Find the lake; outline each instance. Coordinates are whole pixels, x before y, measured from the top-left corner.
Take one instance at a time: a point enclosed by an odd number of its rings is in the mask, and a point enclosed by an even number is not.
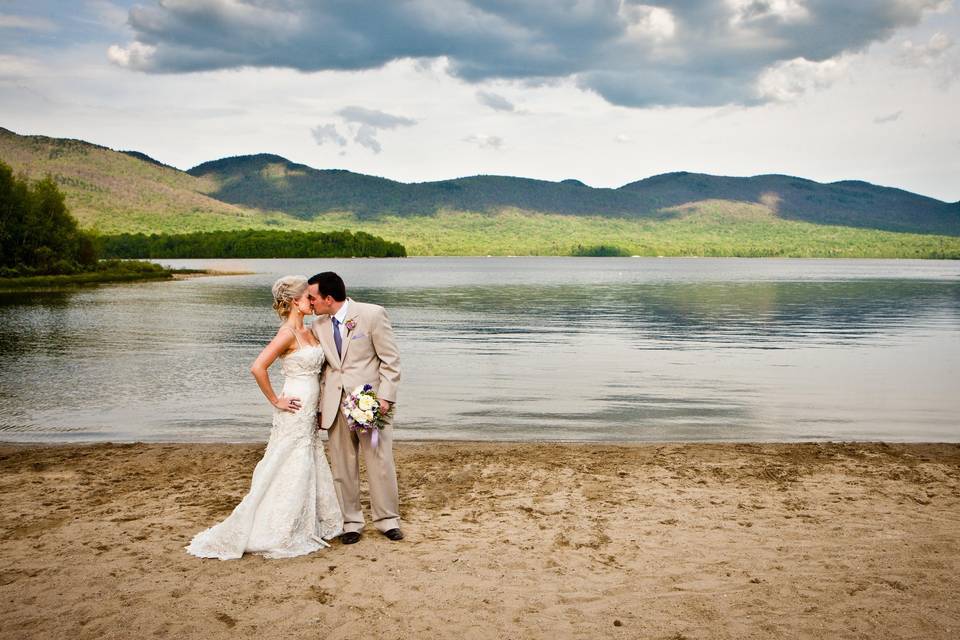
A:
[[[162,260],[169,265],[247,271],[253,274],[86,288],[70,292],[0,293],[0,440],[37,442],[132,441],[226,442],[267,440],[271,411],[247,368],[277,328],[271,307],[270,285],[279,275],[334,270],[343,275],[352,298],[386,306],[401,350],[403,374],[396,421],[396,439],[611,441],[800,441],[823,440],[960,441],[960,263],[951,261],[645,258],[410,258],[404,259],[282,260]],[[271,373],[279,389],[279,371]]]

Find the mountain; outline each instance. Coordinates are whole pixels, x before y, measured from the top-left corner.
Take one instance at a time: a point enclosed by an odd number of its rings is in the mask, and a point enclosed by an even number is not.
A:
[[[631,183],[617,189],[591,187],[572,179],[556,182],[504,176],[476,176],[433,182],[408,184],[341,170],[318,170],[275,155],[263,154],[226,158],[198,165],[187,172],[217,185],[209,193],[223,201],[242,206],[279,210],[305,220],[328,212],[351,212],[364,219],[384,215],[430,215],[442,211],[495,212],[508,209],[557,214],[662,219],[679,215],[676,207],[698,202],[722,200],[759,205],[780,219],[895,231],[960,235],[960,203],[949,203],[897,189],[856,181],[846,181],[823,184],[797,177],[774,175],[747,177],[726,177],[683,172],[663,174]]]
[[[143,230],[186,231],[263,226],[263,214],[244,207],[218,200],[204,193],[213,186],[202,179],[161,163],[137,152],[120,152],[79,140],[50,138],[45,136],[22,136],[0,127],[0,159],[12,167],[14,171],[35,180],[50,175],[65,195],[68,206],[83,227],[103,232]]]
[[[218,186],[210,193],[223,201],[246,206],[277,209],[304,219],[328,212],[351,212],[365,219],[385,214],[402,216],[432,214],[442,210],[492,212],[506,208],[573,215],[632,215],[638,213],[636,194],[610,189],[591,189],[576,181],[555,182],[503,176],[479,176],[434,182],[408,184],[341,170],[319,170],[269,154],[220,159],[202,164],[187,171],[191,175],[208,180]]]
[[[153,164],[156,166],[173,170],[180,171],[176,168],[161,162],[141,152],[133,150],[122,150],[119,152],[143,161]]]
[[[277,155],[261,154],[248,156],[226,158],[201,164],[187,171],[190,175],[214,185],[211,194],[223,201],[268,210],[280,210],[307,220],[322,212],[354,212],[365,215],[387,211],[386,206],[402,207],[407,187],[412,186],[386,179],[340,170],[318,170],[304,165],[293,163]]]
[[[727,177],[681,172],[659,175],[625,185],[619,189],[642,194],[661,207],[670,207],[703,200],[722,200],[757,203],[767,207],[780,218],[825,224],[900,231],[960,235],[960,203],[948,203],[895,188],[883,187],[860,181],[849,180],[825,184],[801,178],[783,175],[762,175],[746,178]]]
[[[479,176],[411,184],[341,170],[312,168],[269,153],[210,161],[184,172],[136,151],[116,151],[84,141],[20,135],[0,127],[0,159],[34,180],[50,174],[65,194],[68,205],[83,227],[103,233],[136,232],[186,233],[195,231],[269,228],[311,231],[359,230],[403,243],[412,255],[569,255],[573,253],[665,255],[770,255],[892,257],[960,257],[960,203],[947,203],[901,190],[852,181],[823,184],[797,177],[770,175],[739,178],[679,172],[650,177],[616,188],[592,188],[573,178],[558,182],[503,176]]]

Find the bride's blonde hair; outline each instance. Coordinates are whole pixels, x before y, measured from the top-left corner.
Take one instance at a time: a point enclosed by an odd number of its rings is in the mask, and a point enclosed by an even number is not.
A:
[[[288,275],[277,280],[272,287],[272,292],[274,300],[273,304],[273,308],[277,313],[280,318],[286,318],[290,313],[292,306],[292,301],[301,296],[308,286],[308,282],[306,277],[298,275]]]

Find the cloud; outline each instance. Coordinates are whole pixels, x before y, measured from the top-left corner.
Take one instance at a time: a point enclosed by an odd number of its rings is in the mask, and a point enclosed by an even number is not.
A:
[[[43,65],[33,59],[20,56],[9,55],[0,53],[0,79],[26,79],[34,77],[43,72]]]
[[[352,138],[354,142],[378,154],[383,150],[377,136],[380,130],[384,129],[388,130],[416,125],[417,121],[413,119],[359,106],[348,106],[336,111],[344,126],[352,129]],[[313,128],[311,133],[318,146],[330,142],[342,147],[347,147],[348,141],[340,132],[335,124],[323,124]]]
[[[729,0],[729,4],[732,10],[731,24],[742,27],[763,22],[797,23],[811,18],[809,8],[801,0]]]
[[[366,124],[362,124],[357,129],[354,137],[354,141],[378,154],[382,151],[382,147],[376,138],[377,130],[373,127]]]
[[[896,121],[900,118],[903,113],[902,109],[897,111],[886,115],[875,117],[873,121],[876,124],[885,124],[890,123]]]
[[[937,63],[954,45],[953,39],[940,31],[931,36],[930,40],[925,44],[916,45],[909,40],[902,43],[900,51],[896,59],[897,63],[902,66],[915,68],[922,67],[928,67]]]
[[[889,38],[898,30],[918,23],[926,11],[943,11],[943,0],[873,0],[869,2],[838,2],[831,0],[583,0],[573,3],[533,0],[515,3],[486,0],[411,0],[407,2],[377,2],[373,0],[327,3],[298,0],[205,0],[201,2],[173,1],[130,9],[128,22],[134,33],[133,41],[110,48],[110,60],[123,67],[153,73],[174,73],[244,67],[285,67],[304,71],[377,69],[395,60],[444,60],[444,71],[470,84],[494,80],[527,83],[566,79],[614,104],[635,107],[682,105],[710,106],[796,99],[805,92],[830,83],[842,57]]]
[[[479,101],[486,106],[498,111],[512,112],[515,108],[514,104],[501,95],[485,91],[478,91],[476,95]]]
[[[345,121],[357,123],[368,126],[375,129],[393,129],[399,127],[411,126],[416,124],[416,120],[400,116],[391,115],[385,112],[356,106],[349,106],[341,109],[337,112]]]
[[[954,39],[942,32],[934,33],[927,43],[915,44],[909,40],[902,43],[894,62],[900,66],[915,69],[929,69],[933,71],[941,87],[946,88],[960,76],[960,51],[956,50]]]
[[[487,149],[498,150],[502,149],[503,143],[503,138],[496,136],[481,134],[473,134],[463,139],[464,142],[475,144],[483,149]]]
[[[13,15],[9,14],[0,14],[0,29],[21,29],[33,31],[50,32],[58,30],[57,24],[45,18],[37,17]]]
[[[672,13],[667,9],[648,5],[625,3],[619,9],[620,15],[624,18],[626,25],[625,31],[628,38],[641,41],[648,40],[663,42],[672,38],[676,35],[677,23]]]
[[[824,88],[845,75],[847,66],[844,59],[829,59],[818,63],[800,57],[776,65],[764,71],[758,79],[756,87],[757,94],[761,101],[771,101],[786,102],[795,100],[810,91]]]
[[[321,146],[327,142],[331,142],[339,146],[343,147],[347,145],[347,139],[340,134],[335,125],[331,124],[317,126],[311,130],[312,135],[317,144]]]
[[[118,29],[124,28],[127,24],[128,10],[107,0],[86,0],[85,4],[87,11],[87,16],[79,19],[92,22],[96,20],[96,24],[113,28]]]

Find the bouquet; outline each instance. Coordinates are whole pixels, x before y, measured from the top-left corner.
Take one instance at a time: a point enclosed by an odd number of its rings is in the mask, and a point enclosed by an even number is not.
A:
[[[377,447],[379,430],[384,427],[387,419],[391,415],[393,407],[385,413],[381,411],[379,399],[370,384],[364,384],[354,389],[351,393],[347,395],[342,405],[341,410],[351,431],[363,434],[370,433],[372,447]]]

